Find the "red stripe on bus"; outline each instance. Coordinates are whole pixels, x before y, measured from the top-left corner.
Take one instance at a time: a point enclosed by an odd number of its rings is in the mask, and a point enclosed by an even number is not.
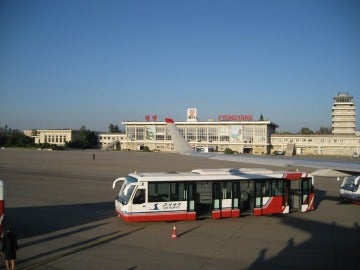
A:
[[[221,212],[221,217],[224,218],[228,218],[232,217],[232,209],[230,208],[228,209],[222,209]]]
[[[314,210],[315,204],[314,205],[315,201],[314,199],[315,197],[314,193],[310,193],[308,196],[308,205],[309,205],[306,211],[310,211]]]
[[[231,217],[239,217],[240,215],[240,209],[232,209],[231,212]]]
[[[283,211],[283,197],[281,196],[274,196],[276,197],[271,197],[267,202],[267,203],[260,208],[254,208],[254,215],[256,216],[273,214],[282,213]]]
[[[127,215],[116,211],[118,216],[122,218],[125,221],[129,222],[150,221],[166,221],[187,220],[195,220],[196,218],[196,213],[194,212],[178,211],[180,212],[165,212],[147,213],[131,214]]]
[[[212,213],[212,218],[215,219],[220,219],[221,217],[221,211],[219,210],[213,210]]]

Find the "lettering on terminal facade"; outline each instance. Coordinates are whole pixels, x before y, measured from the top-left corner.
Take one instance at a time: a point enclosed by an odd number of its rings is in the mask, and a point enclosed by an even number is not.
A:
[[[253,120],[253,116],[249,114],[245,114],[247,115],[219,115],[218,117],[218,121],[251,121]]]

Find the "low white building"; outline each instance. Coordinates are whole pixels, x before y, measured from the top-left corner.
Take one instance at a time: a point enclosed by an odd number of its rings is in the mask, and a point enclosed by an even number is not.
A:
[[[27,136],[34,138],[36,144],[41,144],[48,143],[52,145],[64,146],[66,142],[68,142],[72,141],[77,138],[79,132],[78,130],[66,129],[53,129],[41,130],[37,130],[31,129],[33,130],[24,130],[24,134]]]
[[[272,154],[274,151],[283,150],[288,154],[305,155],[319,155],[342,156],[351,156],[356,153],[359,154],[360,152],[360,137],[358,133],[355,135],[300,135],[296,134],[286,135],[272,134],[271,136],[270,143],[272,147]]]
[[[122,133],[107,133],[103,132],[105,133],[98,133],[99,143],[100,149],[103,150],[121,150],[121,142],[125,140],[126,136],[126,134]]]

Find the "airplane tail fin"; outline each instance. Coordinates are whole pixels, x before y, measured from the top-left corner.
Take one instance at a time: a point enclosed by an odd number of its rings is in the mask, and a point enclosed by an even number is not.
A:
[[[169,130],[170,134],[172,138],[175,150],[176,151],[181,154],[186,155],[192,154],[194,152],[190,145],[188,143],[184,138],[180,131],[179,130],[176,126],[173,120],[174,119],[166,118],[165,121]]]

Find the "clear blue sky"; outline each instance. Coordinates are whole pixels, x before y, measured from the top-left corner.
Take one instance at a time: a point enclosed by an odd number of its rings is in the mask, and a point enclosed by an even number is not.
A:
[[[348,92],[353,96],[357,106],[357,128],[359,128],[360,109],[360,1],[334,0],[329,1],[311,0],[294,1],[290,0],[256,1],[144,0],[113,1],[105,0],[12,1],[0,0],[0,125],[18,129],[79,128],[83,125],[92,130],[107,131],[110,123],[120,125],[123,120],[143,121],[145,115],[157,115],[159,122],[169,116],[178,121],[186,120],[186,108],[197,107],[199,120],[217,119],[219,114],[252,114],[256,119],[261,115],[279,125],[279,131],[298,131],[305,126],[315,131],[322,127],[330,127],[333,97],[339,92]]]

